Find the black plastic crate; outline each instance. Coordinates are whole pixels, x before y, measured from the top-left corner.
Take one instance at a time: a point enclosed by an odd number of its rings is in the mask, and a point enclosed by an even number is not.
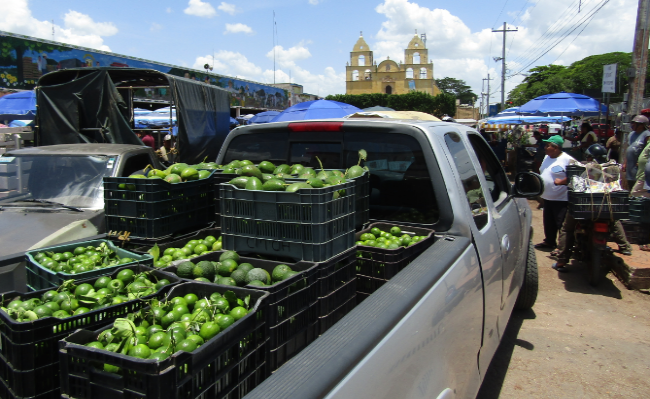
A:
[[[319,298],[327,297],[336,290],[352,280],[356,277],[356,263],[357,265],[356,249],[353,248],[319,265]]]
[[[59,365],[58,361],[53,363],[25,371],[15,371],[5,358],[0,355],[0,379],[5,386],[13,392],[14,397],[20,397],[29,398],[56,390],[57,394],[60,385],[59,376]]]
[[[354,230],[322,243],[302,243],[279,240],[249,237],[240,235],[228,234],[224,231],[222,235],[223,249],[234,250],[241,254],[249,253],[291,258],[295,260],[302,260],[314,262],[323,262],[353,247],[355,243],[354,236]]]
[[[267,293],[238,287],[226,287],[201,283],[185,283],[174,287],[168,294],[169,298],[193,292],[202,297],[217,292],[234,291],[238,297],[251,296],[252,310],[244,317],[191,353],[180,351],[160,362],[136,358],[88,347],[82,345],[95,340],[100,331],[80,330],[59,342],[61,370],[61,393],[77,399],[148,398],[217,398],[241,399],[271,374],[266,360],[268,345],[268,324],[266,320]],[[105,363],[121,368],[121,374],[108,373],[102,370]]]
[[[650,223],[650,198],[644,197],[632,197],[629,201],[629,219],[636,222],[643,223]]]
[[[218,170],[211,176],[215,198],[215,216],[216,226],[220,226],[221,221],[220,218],[221,212],[221,208],[220,185],[223,183],[227,183],[233,179],[233,178],[240,177],[240,175],[234,174],[227,174],[221,173],[221,170]]]
[[[569,191],[569,200],[568,209],[575,219],[605,219],[614,220],[627,219],[629,214],[629,192],[625,191],[619,191],[608,193],[586,193]]]
[[[110,199],[105,199],[105,213],[107,216],[130,217],[150,219],[155,219],[179,213],[184,213],[196,208],[209,207],[214,206],[214,190],[206,190],[206,192],[193,195],[189,195],[167,200],[153,201],[130,200]]]
[[[158,201],[189,196],[212,191],[213,182],[212,177],[215,171],[211,175],[204,179],[195,180],[191,181],[171,184],[163,179],[132,178],[128,177],[103,177],[105,199],[122,199],[148,201]],[[128,193],[132,193],[136,196],[129,196]],[[147,194],[154,194],[153,196]]]
[[[224,216],[221,217],[222,221],[221,226],[224,234],[227,234],[291,242],[306,243],[322,243],[355,230],[354,221],[355,216],[353,212],[349,214],[323,223],[295,222],[285,222],[261,220]]]
[[[354,296],[334,310],[329,314],[320,318],[319,320],[320,328],[320,333],[321,335],[333,326],[352,310],[357,304],[357,300],[356,295]]]
[[[357,291],[357,279],[352,279],[352,280],[343,285],[327,295],[319,299],[320,315],[322,318],[330,314],[330,313],[355,296]]]
[[[586,173],[586,167],[578,165],[572,164],[566,166],[566,175],[568,179],[570,183],[572,178],[574,176],[581,176],[585,171]]]
[[[230,184],[220,184],[221,215],[239,217],[257,220],[293,222],[323,223],[354,213],[355,209],[355,183],[351,181],[339,185],[316,189],[303,189],[296,192],[277,192],[239,189]],[[346,189],[346,195],[334,199],[334,191]]]
[[[200,232],[212,229],[216,231],[221,231],[213,226],[217,223],[213,223],[207,227],[195,227],[182,230],[166,236],[155,238],[151,238],[135,237],[129,236],[127,240],[120,240],[118,232],[109,232],[112,234],[107,234],[107,239],[111,241],[116,246],[138,254],[143,254],[147,253],[147,249],[156,245],[160,246],[185,239],[190,240]]]
[[[430,229],[416,227],[384,222],[376,222],[371,224],[365,229],[356,233],[355,238],[358,242],[362,234],[371,232],[371,229],[376,227],[383,231],[389,231],[391,227],[395,226],[400,228],[403,234],[407,234],[411,236],[423,236],[427,237],[417,243],[406,247],[400,247],[396,249],[385,249],[360,245],[357,248],[359,257],[372,260],[383,263],[384,262],[395,263],[410,257],[414,254],[419,254],[429,247],[435,239],[434,230]],[[384,278],[390,278],[394,275],[387,275],[385,276],[378,276]]]
[[[0,398],[5,399],[22,399],[24,398],[15,394],[5,383],[1,378],[0,380]],[[45,393],[35,395],[28,398],[32,399],[57,399],[61,398],[60,391],[58,387],[57,388]]]
[[[143,308],[147,304],[140,300],[134,300],[63,319],[48,317],[39,319],[32,322],[19,322],[13,319],[4,311],[0,311],[0,353],[14,371],[27,371],[58,362],[57,341],[63,338],[79,328],[101,328],[116,319]],[[147,299],[162,296],[181,280],[164,272],[143,266],[127,266],[114,270],[110,277],[114,278],[122,269],[132,269],[137,274],[144,271],[149,271],[158,279],[167,278],[171,284],[163,288],[154,294],[143,298]],[[2,294],[3,306],[18,296],[23,299],[39,298],[50,289],[26,293],[11,292]],[[78,283],[93,283],[97,278],[91,279],[79,279]]]
[[[27,284],[31,289],[36,291],[46,289],[55,288],[63,284],[66,280],[75,279],[77,280],[95,278],[110,274],[117,269],[127,266],[139,265],[153,266],[153,258],[147,254],[137,254],[123,249],[115,245],[109,240],[91,240],[69,244],[64,244],[27,251],[25,254],[26,262],[26,270]],[[72,252],[76,247],[97,246],[105,242],[121,259],[126,257],[134,259],[134,262],[97,269],[77,274],[73,274],[53,271],[39,264],[34,258],[37,253],[44,252],[64,252],[68,251]]]
[[[155,238],[166,237],[177,232],[192,228],[197,228],[214,223],[215,214],[213,204],[205,206],[196,208],[182,213],[178,213],[163,217],[151,219],[115,216],[105,216],[106,230],[110,232],[130,232],[132,238]]]
[[[642,223],[631,221],[625,220],[621,220],[625,233],[627,239],[630,244],[645,245],[650,244],[650,223]]]
[[[369,223],[370,205],[369,196],[365,196],[357,199],[355,207],[356,211],[355,212],[355,228],[360,229],[365,228],[363,227]]]

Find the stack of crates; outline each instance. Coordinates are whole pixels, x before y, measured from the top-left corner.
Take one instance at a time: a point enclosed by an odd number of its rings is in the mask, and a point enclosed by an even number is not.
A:
[[[106,224],[106,231],[125,232],[130,232],[133,238],[163,238],[183,230],[210,224],[215,222],[215,195],[213,178],[214,171],[208,178],[173,184],[161,179],[156,179],[120,177],[104,177],[104,189]]]
[[[355,196],[356,182],[347,182],[339,185],[316,189],[304,189],[292,192],[259,191],[240,189],[230,184],[221,184],[220,190],[221,212],[221,224],[224,249],[234,250],[242,253],[251,253],[316,262],[323,262],[354,247],[355,217]],[[345,195],[339,196],[339,190],[345,190]]]
[[[60,398],[60,368],[58,350],[59,340],[63,339],[79,328],[102,328],[116,319],[143,308],[146,303],[142,300],[134,300],[62,319],[47,317],[30,322],[19,322],[10,317],[6,312],[0,310],[0,397],[4,399],[15,398]],[[142,299],[146,300],[162,296],[180,280],[159,271],[142,266],[130,266],[114,270],[112,275],[114,279],[121,270],[132,269],[136,274],[145,271],[153,273],[158,278],[166,278],[173,283],[164,287],[156,293]],[[41,298],[50,288],[25,294],[11,292],[2,294],[2,306],[5,306],[14,299],[19,298],[24,301],[34,298]],[[76,284],[88,283],[93,284],[96,278],[81,280]]]
[[[178,351],[160,363],[85,346],[89,342],[95,341],[100,333],[110,327],[95,331],[80,330],[59,342],[59,353],[61,361],[61,393],[70,398],[83,399],[110,398],[158,398],[181,399],[190,398],[241,399],[271,374],[267,361],[269,334],[266,314],[268,293],[237,287],[229,287],[194,282],[176,285],[169,291],[167,299],[192,293],[202,297],[208,297],[215,292],[222,294],[232,290],[239,299],[249,296],[251,305],[249,313],[192,352]],[[104,371],[104,364],[120,367],[117,374]]]

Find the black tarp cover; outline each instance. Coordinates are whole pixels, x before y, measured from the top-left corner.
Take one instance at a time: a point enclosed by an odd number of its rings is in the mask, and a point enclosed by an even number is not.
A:
[[[88,142],[126,144],[143,144],[132,129],[131,111],[118,91],[129,87],[170,86],[178,124],[177,145],[181,161],[189,164],[215,159],[223,142],[229,131],[229,92],[218,87],[152,70],[131,68],[74,68],[48,73],[39,80],[37,91],[37,145],[68,144]]]

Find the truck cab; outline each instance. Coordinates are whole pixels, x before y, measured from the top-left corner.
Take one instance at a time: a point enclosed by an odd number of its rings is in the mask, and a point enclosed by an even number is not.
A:
[[[318,158],[325,168],[346,168],[358,163],[358,150],[365,149],[368,155],[365,165],[370,171],[370,222],[379,221],[430,228],[436,231],[436,241],[417,258],[249,394],[246,398],[313,398],[388,397],[474,398],[500,341],[513,308],[532,308],[537,294],[537,266],[531,244],[531,212],[524,198],[539,195],[543,189],[540,177],[530,172],[518,175],[513,185],[488,144],[477,131],[467,126],[445,122],[343,119],[266,124],[237,128],[227,137],[216,162],[223,164],[235,159],[248,159],[255,163],[265,160],[281,163],[300,163],[319,169]]]
[[[26,148],[9,151],[0,158],[0,173],[7,184],[0,187],[0,225],[4,226],[0,241],[0,258],[12,259],[12,255],[32,249],[59,244],[105,233],[103,181],[104,176],[127,176],[150,165],[160,168],[158,158],[150,147],[135,145],[113,144],[63,144],[59,145]],[[0,262],[0,292],[25,289],[25,270],[22,262],[8,264]]]

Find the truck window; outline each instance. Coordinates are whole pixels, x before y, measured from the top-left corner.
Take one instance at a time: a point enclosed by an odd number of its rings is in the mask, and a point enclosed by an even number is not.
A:
[[[277,165],[287,163],[287,145],[289,138],[288,132],[277,132],[273,133],[255,134],[241,135],[236,137],[228,144],[228,148],[223,160],[223,165],[235,160],[249,160],[254,163],[258,163],[264,161],[270,161]]]
[[[141,172],[149,165],[153,165],[152,160],[149,154],[146,153],[136,154],[137,155],[130,156],[126,159],[121,174],[123,176],[128,176],[136,172]]]
[[[363,148],[369,156],[363,165],[367,166],[370,172],[370,219],[384,220],[431,224],[436,223],[439,219],[439,211],[431,179],[422,149],[416,139],[407,135],[379,133],[374,134],[362,133],[345,133],[345,140],[344,165],[348,167],[358,163],[358,151]]]
[[[488,220],[486,204],[482,188],[475,169],[467,150],[459,135],[455,133],[447,133],[445,136],[445,141],[449,149],[459,173],[466,196],[467,201],[477,227],[479,230],[486,226]]]
[[[468,136],[472,146],[482,167],[487,183],[488,188],[494,203],[497,208],[501,205],[505,203],[505,199],[507,199],[510,188],[510,184],[503,168],[497,159],[494,153],[478,135],[474,133],[469,133]]]
[[[303,142],[292,142],[290,145],[291,158],[290,156],[290,164],[300,163],[300,164],[311,167],[318,170],[320,168],[319,159],[322,163],[324,169],[332,169],[339,168],[341,155],[343,151],[343,147],[342,143]]]

